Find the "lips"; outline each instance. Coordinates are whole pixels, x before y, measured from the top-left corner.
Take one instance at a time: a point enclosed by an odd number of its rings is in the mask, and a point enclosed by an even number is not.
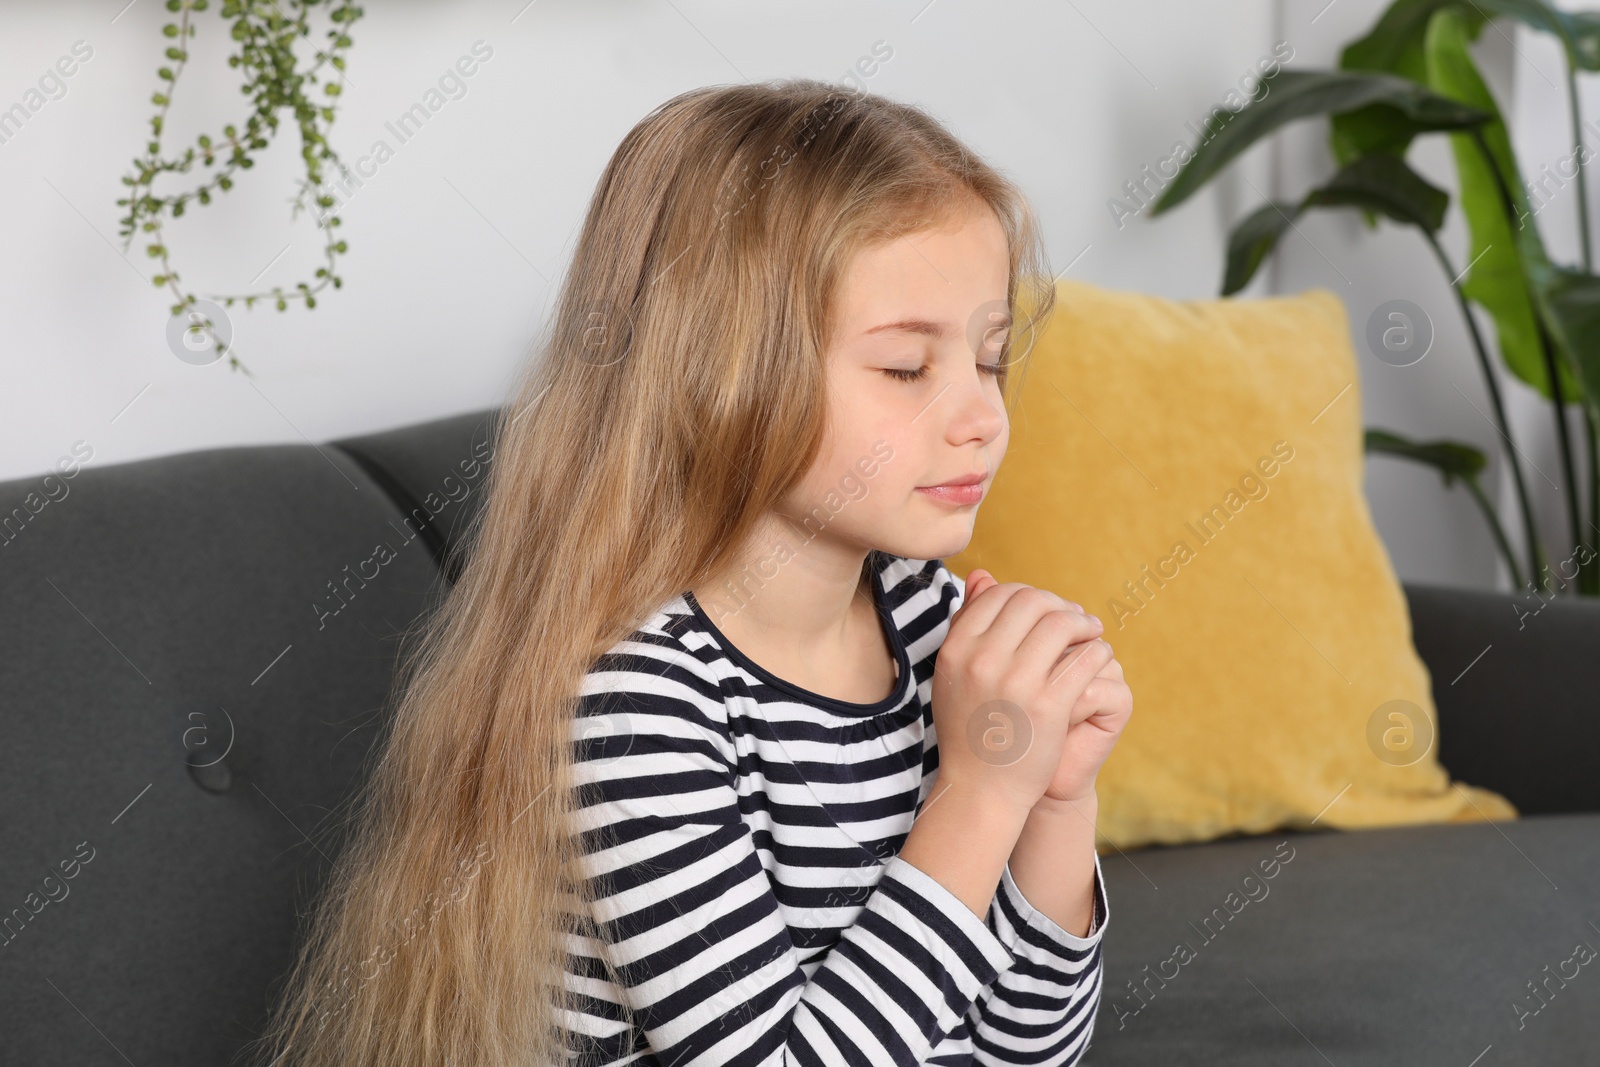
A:
[[[950,486],[961,486],[981,483],[988,475],[987,469],[973,473],[964,475],[927,488],[938,488]]]
[[[953,506],[969,506],[980,502],[984,493],[984,482],[989,475],[986,470],[957,477],[939,485],[917,487],[917,492],[939,502]]]

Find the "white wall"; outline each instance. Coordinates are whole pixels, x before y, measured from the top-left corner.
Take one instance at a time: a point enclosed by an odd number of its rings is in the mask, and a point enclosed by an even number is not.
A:
[[[315,310],[232,309],[235,347],[255,376],[179,361],[166,343],[171,294],[148,283],[156,268],[139,241],[120,253],[121,178],[145,142],[169,16],[163,4],[73,1],[0,10],[0,110],[18,102],[80,40],[93,54],[0,148],[0,193],[7,206],[0,270],[0,480],[41,472],[85,441],[96,465],[219,445],[325,440],[500,403],[548,307],[593,183],[622,134],[655,105],[692,86],[799,75],[836,79],[875,47],[893,49],[867,88],[924,106],[1027,189],[1043,219],[1055,268],[1100,284],[1192,299],[1216,295],[1226,231],[1265,195],[1296,194],[1329,172],[1320,121],[1301,124],[1277,147],[1257,147],[1202,194],[1167,217],[1115,222],[1106,202],[1181,142],[1281,38],[1295,47],[1292,69],[1331,65],[1341,45],[1367,28],[1382,6],[1374,0],[1297,4],[1281,0],[1086,0],[978,5],[966,0],[738,4],[705,0],[371,3],[358,24],[333,144],[352,165],[382,138],[396,151],[342,208],[342,290],[324,292]],[[1451,385],[1483,407],[1482,388],[1438,272],[1410,234],[1361,234],[1353,218],[1326,213],[1302,225],[1318,251],[1293,238],[1248,294],[1330,286],[1346,300],[1357,336],[1370,308],[1399,293],[1436,312],[1436,350],[1415,368],[1391,369],[1362,353],[1367,424],[1491,445],[1493,431]],[[289,126],[230,195],[167,226],[175,264],[199,295],[292,286],[319,266],[321,240],[310,218],[289,219],[300,146]],[[1481,586],[1494,576],[1492,546],[1463,494],[1421,471],[1381,459],[1369,465],[1368,486],[1378,524],[1402,577]],[[205,14],[169,121],[168,146],[243,116],[216,4]],[[386,128],[479,40],[494,52],[413,138],[403,144]],[[1451,173],[1442,141],[1416,154],[1417,165],[1443,185]],[[1515,54],[1486,53],[1502,75],[1516,75]],[[1459,257],[1459,222],[1446,240]]]

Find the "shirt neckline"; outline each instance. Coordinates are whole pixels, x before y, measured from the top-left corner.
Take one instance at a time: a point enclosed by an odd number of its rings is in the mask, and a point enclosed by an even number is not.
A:
[[[911,683],[912,671],[908,653],[887,601],[881,578],[881,566],[876,562],[870,571],[874,607],[884,634],[894,654],[898,668],[896,684],[890,695],[879,701],[868,703],[851,702],[814,692],[778,676],[759,665],[735,646],[709,618],[690,591],[684,591],[683,597],[698,623],[712,635],[724,653],[735,663],[759,679],[766,685],[824,709],[848,715],[869,715],[894,710],[904,702]]]

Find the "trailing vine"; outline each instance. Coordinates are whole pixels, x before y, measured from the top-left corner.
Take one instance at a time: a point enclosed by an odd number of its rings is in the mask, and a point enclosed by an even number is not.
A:
[[[165,214],[180,218],[190,200],[204,205],[233,188],[235,172],[253,167],[251,153],[267,147],[278,131],[281,109],[291,109],[301,136],[301,153],[306,170],[291,212],[291,220],[312,200],[321,209],[332,207],[335,199],[322,192],[324,166],[341,166],[326,136],[342,86],[335,76],[322,84],[323,101],[311,99],[325,65],[342,74],[351,40],[346,30],[364,13],[361,7],[344,0],[223,0],[220,15],[232,22],[230,35],[240,49],[226,61],[248,74],[240,93],[251,97],[254,109],[240,127],[225,124],[219,137],[202,134],[175,159],[162,155],[162,135],[173,95],[189,57],[188,41],[197,31],[189,16],[208,9],[208,0],[167,0],[167,10],[180,14],[178,22],[164,25],[163,34],[172,41],[164,52],[173,65],[157,70],[163,85],[150,98],[157,107],[145,156],[134,158],[132,173],[121,178],[130,195],[116,202],[129,208],[120,228],[125,252],[139,230],[153,235],[146,254],[160,260],[160,271],[151,279],[157,287],[168,287],[177,301],[171,308],[173,317],[188,313],[192,329],[202,329],[222,355],[228,349],[209,317],[195,308],[196,295],[180,290],[162,228]],[[325,234],[325,265],[315,271],[315,283],[299,282],[292,289],[212,297],[231,307],[239,299],[249,308],[258,300],[272,300],[279,311],[286,310],[291,300],[303,300],[308,309],[316,307],[316,295],[330,284],[340,289],[343,280],[334,272],[335,256],[347,252],[347,243],[334,232],[342,220],[323,211],[317,225]],[[308,17],[313,9],[328,8],[328,48],[316,50],[314,62],[300,72],[294,46],[300,38],[310,40]],[[197,160],[219,170],[197,187],[168,196],[155,195],[152,183],[165,172],[188,174]],[[250,373],[236,356],[228,353],[231,368]]]

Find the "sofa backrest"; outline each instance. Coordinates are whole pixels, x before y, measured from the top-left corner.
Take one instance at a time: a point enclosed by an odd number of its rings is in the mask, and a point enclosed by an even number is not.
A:
[[[440,568],[472,523],[492,456],[492,410],[327,444],[222,448],[0,483],[0,784],[0,1061],[220,1065],[258,1033],[295,950],[300,918],[340,856],[342,819],[386,725],[401,635],[427,617],[449,586]]]

